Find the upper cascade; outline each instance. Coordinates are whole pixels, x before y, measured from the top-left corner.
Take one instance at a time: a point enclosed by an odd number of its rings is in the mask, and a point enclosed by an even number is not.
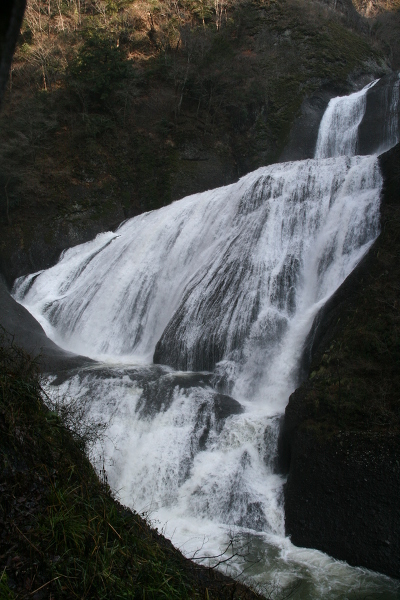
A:
[[[390,149],[399,142],[399,102],[400,74],[394,74],[390,77],[371,82],[361,90],[347,96],[338,97],[331,99],[320,123],[314,158],[325,158],[345,155],[352,156],[359,154],[378,154]]]
[[[342,156],[342,155],[353,156],[357,153],[358,129],[364,116],[366,108],[367,94],[368,90],[376,84],[379,80],[375,80],[367,85],[361,90],[348,96],[338,97],[331,99],[321,121],[319,129],[315,153],[315,158],[324,158]]]

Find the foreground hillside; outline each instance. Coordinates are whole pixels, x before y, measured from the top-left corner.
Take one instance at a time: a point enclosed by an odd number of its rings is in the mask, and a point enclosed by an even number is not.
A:
[[[29,0],[0,121],[0,269],[10,283],[16,276],[54,264],[62,249],[93,237],[98,232],[115,227],[126,218],[166,204],[182,196],[232,182],[244,173],[277,160],[288,138],[290,129],[304,99],[323,87],[335,95],[351,91],[355,86],[396,66],[395,47],[386,28],[383,42],[357,12],[349,0],[326,2],[243,0],[202,1],[96,0],[62,2]]]
[[[128,598],[209,599],[254,599],[262,597],[212,569],[207,569],[190,562],[142,518],[114,501],[105,480],[100,481],[85,455],[85,447],[99,432],[94,425],[81,429],[79,436],[71,425],[80,419],[80,414],[58,413],[45,407],[39,374],[35,363],[25,352],[10,344],[10,340],[2,333],[0,342],[0,600],[31,598],[38,600],[47,598],[124,599]]]

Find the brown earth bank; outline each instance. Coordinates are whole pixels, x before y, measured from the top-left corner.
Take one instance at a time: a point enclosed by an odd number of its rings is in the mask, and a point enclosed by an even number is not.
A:
[[[349,0],[333,2],[294,0],[225,0],[221,3],[177,1],[89,0],[78,2],[29,1],[0,118],[0,269],[10,286],[15,277],[47,267],[55,263],[63,249],[88,240],[101,231],[113,229],[126,218],[163,205],[188,194],[223,185],[256,168],[278,160],[287,142],[294,119],[301,114],[303,102],[322,89],[324,103],[332,96],[353,91],[362,84],[397,67],[396,14],[384,26],[360,16]]]
[[[308,367],[309,379],[292,394],[286,409],[279,450],[280,468],[289,475],[284,489],[286,532],[296,545],[316,548],[356,566],[361,566],[400,578],[400,423],[400,286],[400,144],[379,158],[384,181],[381,212],[381,233],[367,255],[321,311],[316,320],[305,350],[304,360]]]

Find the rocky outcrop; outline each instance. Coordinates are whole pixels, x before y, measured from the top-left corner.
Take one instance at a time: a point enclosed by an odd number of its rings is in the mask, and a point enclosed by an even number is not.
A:
[[[93,361],[88,358],[75,355],[60,348],[47,337],[42,327],[28,311],[11,297],[3,281],[0,278],[0,328],[10,335],[13,343],[22,348],[32,356],[36,358],[41,368],[45,372],[50,372],[54,373],[64,370],[77,368]]]
[[[358,153],[362,155],[372,154],[385,149],[385,140],[390,134],[390,129],[394,129],[397,124],[397,130],[400,131],[400,111],[394,109],[396,102],[393,97],[397,94],[397,109],[398,109],[399,83],[400,73],[396,72],[381,79],[368,91],[367,96],[366,109],[364,117],[359,127],[358,142]],[[392,106],[392,112],[388,109]]]
[[[352,0],[319,0],[324,4],[336,12],[340,13],[345,18],[347,22],[360,29],[366,28],[366,25],[360,15],[357,11],[355,6]]]
[[[398,316],[399,276],[398,256],[400,249],[400,144],[379,158],[384,179],[381,216],[383,231],[368,254],[319,314],[305,349],[304,366],[308,365],[309,379],[292,394],[286,409],[279,450],[280,469],[289,473],[284,492],[286,531],[296,545],[316,548],[356,566],[363,566],[400,578],[400,506],[398,500],[400,492],[400,404],[398,398],[400,363],[398,347],[399,320]]]
[[[318,434],[310,427],[302,431],[293,447],[290,475],[285,488],[286,531],[295,545],[316,548],[356,566],[363,566],[396,577],[400,577],[400,505],[398,501],[400,490],[400,468],[398,459],[400,451],[400,435],[364,432],[337,432],[326,437]]]

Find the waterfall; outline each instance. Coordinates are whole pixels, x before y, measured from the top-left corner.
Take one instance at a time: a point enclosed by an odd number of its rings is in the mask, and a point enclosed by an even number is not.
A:
[[[315,158],[335,157],[345,155],[352,156],[356,154],[357,147],[358,129],[365,113],[367,96],[368,90],[376,84],[378,80],[375,80],[359,91],[350,96],[338,97],[331,99],[321,121],[316,145]]]
[[[290,394],[298,384],[299,357],[317,311],[355,267],[379,233],[379,201],[382,181],[376,156],[355,156],[358,123],[362,120],[366,94],[372,84],[360,92],[331,102],[322,120],[315,159],[271,165],[249,174],[233,185],[191,196],[123,223],[116,232],[101,233],[94,241],[66,250],[53,268],[16,280],[13,295],[39,320],[48,335],[64,348],[95,358],[100,362],[60,380],[54,377],[49,390],[88,402],[90,417],[109,422],[109,435],[102,450],[107,461],[109,481],[124,503],[149,513],[164,526],[164,531],[188,555],[218,555],[227,539],[247,540],[250,548],[247,558],[238,554],[230,564],[231,572],[238,572],[257,555],[262,562],[262,573],[254,575],[255,581],[278,576],[283,587],[303,573],[305,551],[312,582],[308,598],[341,597],[343,590],[365,590],[376,584],[373,575],[361,589],[359,571],[343,565],[339,568],[344,588],[337,580],[337,563],[315,551],[296,550],[284,536],[284,516],[281,495],[283,478],[273,472],[279,423]]]
[[[92,242],[68,250],[54,268],[19,281],[16,294],[42,321],[47,330],[56,332],[58,342],[69,349],[97,358],[128,356],[147,363],[156,349],[157,362],[183,370],[211,370],[221,360],[235,360],[242,363],[248,344],[257,343],[263,331],[269,330],[267,344],[278,338],[303,308],[305,293],[312,294],[309,301],[316,302],[333,291],[354,266],[367,245],[377,234],[380,178],[375,158],[343,157],[315,162],[311,160],[274,165],[257,170],[233,185],[182,200],[160,210],[142,215],[123,224],[117,232],[102,234]],[[341,217],[341,229],[331,235]],[[316,255],[320,264],[311,267]]]

